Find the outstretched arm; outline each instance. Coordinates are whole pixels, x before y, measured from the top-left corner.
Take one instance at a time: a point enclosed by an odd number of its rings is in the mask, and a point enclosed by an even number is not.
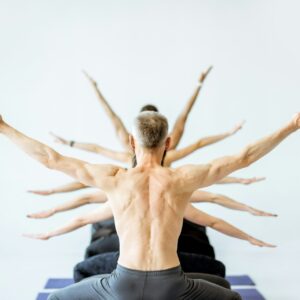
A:
[[[71,183],[60,186],[55,188],[43,190],[28,190],[29,193],[38,194],[36,195],[41,195],[45,196],[60,193],[64,193],[76,191],[82,189],[90,187],[78,182],[71,182]]]
[[[251,236],[230,224],[223,220],[212,216],[205,213],[196,208],[189,204],[185,212],[184,218],[192,222],[200,225],[209,227],[224,234],[229,236],[247,241],[252,244],[257,246],[264,247],[276,247],[276,246],[266,243],[255,238]]]
[[[190,202],[203,202],[214,203],[230,209],[249,212],[249,213],[254,215],[257,216],[264,216],[277,217],[277,215],[259,210],[247,205],[243,203],[238,202],[224,195],[212,193],[200,190],[198,190],[193,193],[191,199],[190,197]]]
[[[36,213],[32,213],[27,215],[28,218],[33,218],[38,219],[43,218],[47,218],[56,214],[62,212],[74,209],[87,204],[98,203],[103,203],[107,201],[107,198],[104,192],[98,192],[96,193],[84,195],[60,205],[54,207],[47,210],[44,210]]]
[[[218,181],[236,170],[247,167],[264,156],[272,150],[293,132],[297,131],[300,127],[300,113],[297,113],[289,123],[274,133],[251,144],[244,148],[241,152],[236,155],[219,158],[206,165],[188,165],[177,169],[177,173],[180,178],[185,178],[182,181],[182,188],[188,190],[195,190],[202,187],[208,186]]]
[[[118,137],[122,144],[124,148],[124,149],[129,150],[130,148],[128,141],[129,139],[129,134],[122,121],[121,120],[113,110],[99,89],[96,81],[92,78],[85,72],[84,73],[85,75],[92,85],[95,91],[99,101],[102,106],[112,122]]]
[[[88,213],[81,215],[81,216],[74,219],[70,222],[65,225],[54,230],[46,233],[36,234],[23,234],[23,236],[30,238],[43,240],[47,240],[50,238],[60,235],[65,234],[80,228],[86,225],[102,221],[109,219],[113,216],[111,209],[108,203],[105,203],[100,207]]]
[[[174,125],[170,135],[171,137],[171,143],[170,150],[176,148],[183,134],[186,122],[189,114],[199,94],[203,84],[207,76],[213,67],[211,65],[206,71],[202,73],[198,81],[198,84],[193,94],[189,100],[181,113],[177,119]]]
[[[131,157],[130,153],[126,152],[120,152],[109,149],[101,146],[97,144],[89,143],[83,143],[72,140],[67,140],[63,138],[52,133],[50,134],[55,138],[55,142],[72,147],[83,150],[99,154],[115,160],[121,162],[125,162],[127,163],[131,161]]]
[[[197,150],[204,147],[218,142],[223,140],[224,139],[233,135],[242,128],[244,122],[242,122],[237,125],[231,130],[222,134],[207,137],[199,139],[198,141],[188,146],[178,150],[171,150],[167,152],[166,159],[166,165],[168,165],[175,161],[176,161],[185,157]]]
[[[222,179],[215,183],[218,184],[227,184],[238,183],[242,184],[247,185],[258,182],[262,181],[266,179],[265,177],[259,177],[245,178],[233,177],[229,176]]]
[[[28,137],[7,124],[3,120],[0,115],[0,132],[8,138],[22,150],[34,159],[50,169],[61,171],[86,185],[98,187],[101,189],[111,183],[112,178],[121,168],[111,165],[94,165],[74,158],[63,156],[48,146]]]

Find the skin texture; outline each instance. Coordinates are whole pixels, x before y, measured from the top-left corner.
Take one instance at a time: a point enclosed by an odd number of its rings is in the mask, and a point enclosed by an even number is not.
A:
[[[217,204],[226,208],[240,211],[244,211],[256,216],[262,216],[275,217],[278,215],[262,211],[234,200],[224,195],[211,193],[206,191],[198,190],[193,193],[191,197],[190,202],[195,203],[210,203]],[[66,211],[80,207],[88,204],[103,203],[107,201],[106,193],[100,192],[84,195],[76,198],[68,202],[59,205],[49,209],[34,213],[28,214],[27,217],[36,219],[47,218],[57,213]],[[103,220],[101,214],[99,216],[99,221]],[[198,222],[199,226],[204,224]],[[89,220],[87,224],[92,224]],[[188,215],[184,217],[188,219]]]
[[[137,167],[128,170],[114,165],[96,165],[62,155],[45,145],[24,135],[4,122],[0,116],[0,132],[31,157],[51,169],[60,171],[87,185],[98,187],[105,192],[109,200],[106,205],[110,206],[114,216],[116,228],[120,241],[120,252],[119,263],[126,267],[138,270],[162,270],[178,266],[177,245],[185,211],[188,207],[190,197],[195,190],[208,186],[235,171],[248,166],[267,154],[292,133],[300,128],[300,112],[287,124],[272,134],[246,147],[240,152],[235,155],[222,157],[204,165],[186,165],[176,169],[167,168],[160,165],[164,151],[168,149],[170,142],[169,137],[163,146],[151,150],[140,147],[133,137],[130,138],[132,148],[137,158]]]

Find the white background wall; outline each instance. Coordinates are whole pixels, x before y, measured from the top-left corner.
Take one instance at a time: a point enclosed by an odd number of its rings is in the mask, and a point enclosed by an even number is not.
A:
[[[80,71],[84,68],[97,80],[104,94],[128,127],[141,106],[149,102],[156,104],[172,124],[192,92],[200,72],[212,64],[214,67],[191,114],[180,146],[187,145],[202,136],[218,133],[229,129],[240,120],[247,120],[245,127],[238,135],[194,154],[178,163],[201,163],[224,154],[234,153],[249,142],[270,132],[287,122],[300,107],[299,69],[300,65],[299,18],[300,4],[296,1],[101,1],[2,1],[0,3],[0,111],[6,121],[29,135],[46,143],[63,153],[96,162],[108,162],[106,158],[55,145],[47,132],[52,131],[63,136],[81,141],[95,142],[111,148],[121,150],[110,122],[98,103],[91,87]],[[266,158],[247,169],[235,174],[243,176],[266,175],[267,181],[250,186],[215,186],[208,189],[278,214],[278,219],[264,219],[203,204],[203,209],[229,221],[255,236],[278,245],[278,249],[261,249],[210,231],[211,240],[216,249],[218,258],[225,263],[229,274],[247,273],[253,276],[267,299],[295,299],[295,285],[300,282],[296,277],[291,279],[290,275],[296,275],[300,266],[299,219],[299,133],[296,133]],[[28,158],[2,136],[0,142],[0,235],[2,240],[0,250],[1,273],[0,288],[6,299],[32,299],[48,276],[70,276],[73,265],[82,259],[84,248],[88,242],[89,228],[45,242],[28,240],[20,236],[24,232],[36,232],[48,230],[91,208],[85,208],[40,221],[26,219],[26,213],[49,207],[77,196],[72,194],[44,198],[26,193],[26,189],[50,187],[71,181],[67,176],[47,169]],[[21,288],[13,287],[16,279]]]

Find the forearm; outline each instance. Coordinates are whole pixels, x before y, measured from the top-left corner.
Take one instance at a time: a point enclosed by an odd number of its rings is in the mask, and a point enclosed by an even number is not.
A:
[[[84,220],[79,219],[75,219],[63,226],[48,232],[46,234],[47,237],[50,238],[68,233],[76,230],[87,225],[88,223]]]
[[[0,131],[4,135],[19,148],[24,152],[37,161],[49,168],[51,167],[52,162],[56,160],[58,153],[51,148],[46,145],[39,142],[23,134],[17,130],[5,123],[6,124],[1,124]]]
[[[168,151],[166,158],[166,160],[167,164],[171,164],[171,163],[181,159],[202,148],[222,140],[227,137],[231,135],[230,133],[226,133],[224,134],[218,135],[202,138],[200,139],[196,142],[188,146],[178,150],[172,150]]]
[[[175,149],[177,146],[183,134],[186,122],[189,114],[191,110],[197,99],[203,84],[208,75],[212,68],[212,66],[211,66],[201,74],[196,88],[195,89],[191,97],[188,101],[183,110],[177,119],[174,125],[170,135],[171,137],[171,143],[170,150]]]
[[[112,150],[106,148],[96,144],[88,143],[84,143],[76,142],[74,141],[73,147],[76,148],[91,152],[97,153],[117,161],[122,162],[128,163],[130,161],[130,157],[129,153],[125,152],[119,152]]]
[[[209,227],[226,235],[227,235],[241,239],[246,240],[247,240],[251,237],[249,235],[233,226],[230,224],[222,220],[212,216],[194,207],[190,204],[189,204],[185,212],[185,213],[184,217],[188,220],[199,225],[205,226]]]
[[[59,193],[64,193],[76,191],[82,189],[90,187],[78,182],[73,182],[71,183],[54,188],[50,189],[40,190],[28,190],[28,192],[35,194],[46,196]]]
[[[241,184],[248,185],[253,183],[262,181],[266,179],[265,177],[254,177],[248,178],[232,177],[228,177],[230,176],[223,178],[217,182],[215,183],[218,184],[230,184],[237,183]]]
[[[109,219],[113,216],[112,213],[111,209],[108,203],[104,203],[100,208],[96,209],[89,213],[84,214],[81,216],[74,219],[70,222],[65,225],[54,230],[46,233],[40,234],[25,234],[23,235],[30,238],[46,240],[55,236],[56,236],[68,233],[80,228],[88,224],[90,224]]]
[[[171,139],[171,145],[170,150],[175,149],[180,141],[181,137],[182,137],[187,119],[190,112],[198,96],[201,89],[201,85],[199,84],[198,84],[193,94],[187,103],[185,107],[181,113],[176,120],[171,133],[170,135]]]
[[[190,199],[190,202],[195,203],[203,202],[212,203],[231,209],[240,211],[244,211],[249,213],[255,216],[274,217],[278,216],[277,215],[273,213],[266,212],[252,207],[234,200],[231,198],[224,195],[207,192],[208,191],[196,190],[192,195]]]
[[[250,207],[245,204],[234,200],[224,195],[218,194],[214,194],[213,200],[211,202],[227,208],[235,210],[242,211],[250,212]]]
[[[291,134],[297,130],[297,129],[292,123],[288,123],[288,124],[274,133],[266,137],[261,139],[254,143],[247,146],[239,155],[240,163],[242,167],[248,166],[261,158],[270,152],[286,138]]]
[[[55,208],[55,212],[60,212],[67,211],[73,209],[89,204],[99,203],[103,203],[107,201],[107,199],[106,195],[102,192],[97,192],[99,193],[88,194],[78,197],[77,198],[73,200],[58,206]]]
[[[252,237],[243,231],[239,229],[225,221],[221,219],[217,219],[216,221],[212,223],[209,227],[226,235],[243,240],[247,241],[251,241],[250,240]]]
[[[28,214],[27,217],[32,218],[38,219],[51,217],[52,216],[57,213],[68,211],[88,204],[97,203],[103,203],[107,201],[107,199],[106,195],[102,192],[98,192],[98,193],[89,194],[82,196],[79,197],[73,200],[56,206],[50,209],[41,211],[40,212]]]
[[[56,194],[57,193],[64,193],[76,191],[82,189],[89,188],[89,186],[82,184],[84,183],[77,182],[74,182],[64,185],[51,189],[52,193]]]
[[[196,203],[199,202],[204,202],[217,204],[227,208],[237,210],[244,211],[248,211],[248,207],[244,204],[236,201],[224,195],[207,192],[208,191],[196,190],[192,195],[190,202]]]
[[[254,143],[247,146],[239,153],[237,155],[224,157],[216,160],[212,162],[209,166],[207,170],[206,180],[205,184],[200,186],[206,186],[216,182],[220,180],[231,173],[239,169],[247,167],[261,158],[270,152],[292,133],[296,131],[298,127],[295,120],[291,121],[285,126],[274,133],[263,138]]]
[[[97,82],[90,77],[86,72],[85,74],[86,76],[92,85],[97,96],[99,102],[107,114],[111,121],[120,140],[122,144],[125,149],[130,149],[128,141],[129,137],[129,134],[122,121],[121,120],[113,110],[103,95],[98,87]]]

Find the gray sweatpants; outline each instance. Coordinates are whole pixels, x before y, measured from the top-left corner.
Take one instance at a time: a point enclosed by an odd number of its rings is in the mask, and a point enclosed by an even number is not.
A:
[[[110,300],[114,299],[119,300],[175,300],[179,299],[194,300],[198,299],[209,300],[241,300],[241,298],[237,293],[201,279],[190,279],[184,274],[180,266],[162,271],[141,271],[129,269],[119,265],[118,264],[116,270],[109,275],[101,275],[87,279],[51,294],[47,300]]]

